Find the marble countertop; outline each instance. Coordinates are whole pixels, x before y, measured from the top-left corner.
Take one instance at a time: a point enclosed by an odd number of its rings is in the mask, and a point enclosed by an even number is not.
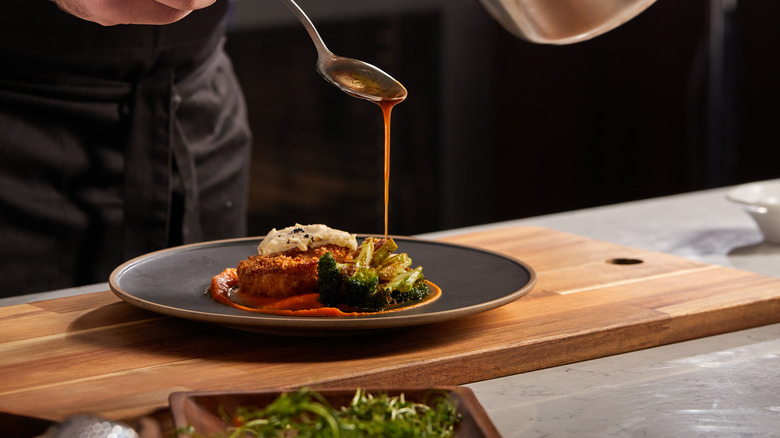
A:
[[[470,384],[504,437],[767,437],[780,435],[780,323],[761,327]],[[726,188],[659,198],[424,235],[434,237],[509,224],[536,225],[645,249],[672,254],[709,263],[780,277],[780,246],[766,244],[752,219],[738,206],[725,199]]]
[[[780,323],[756,328],[469,384],[504,437],[679,437],[767,437],[780,435]],[[701,261],[780,278],[780,247],[763,243],[761,234],[749,215],[725,199],[726,188],[665,197],[422,235],[431,238],[511,224],[540,226],[649,250],[673,254]],[[95,285],[2,299],[0,306],[104,290],[109,287],[105,283]]]

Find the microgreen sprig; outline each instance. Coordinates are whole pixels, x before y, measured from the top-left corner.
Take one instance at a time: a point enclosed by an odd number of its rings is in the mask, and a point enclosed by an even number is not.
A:
[[[306,389],[282,394],[263,409],[241,407],[231,416],[223,414],[224,418],[233,424],[222,437],[231,438],[242,438],[246,437],[267,438],[273,437],[320,438],[394,437],[401,438],[452,437],[461,415],[457,413],[457,403],[446,393],[432,393],[422,403],[407,401],[404,395],[390,396],[384,393],[371,394],[358,388],[349,405],[335,410],[320,393]]]

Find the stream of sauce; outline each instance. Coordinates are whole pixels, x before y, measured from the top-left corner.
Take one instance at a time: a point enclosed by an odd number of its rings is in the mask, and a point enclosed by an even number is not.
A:
[[[388,239],[389,221],[389,191],[390,169],[390,124],[392,108],[403,100],[382,100],[377,103],[382,108],[384,123],[384,237]]]
[[[390,128],[390,119],[392,107],[406,99],[407,91],[401,84],[393,80],[385,80],[374,71],[357,68],[354,64],[350,64],[346,69],[341,64],[338,69],[334,68],[328,72],[331,80],[342,90],[356,98],[365,99],[378,104],[382,110],[384,118],[384,153],[384,206],[385,210],[384,221],[384,237],[388,237],[389,184]]]

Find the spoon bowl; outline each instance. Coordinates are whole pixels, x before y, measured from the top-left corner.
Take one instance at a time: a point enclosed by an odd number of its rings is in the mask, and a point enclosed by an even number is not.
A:
[[[355,97],[377,102],[382,101],[403,101],[407,95],[407,91],[404,86],[380,69],[365,62],[349,58],[335,56],[318,60],[317,71],[328,81],[346,93]]]
[[[335,55],[328,49],[310,19],[294,0],[283,0],[301,22],[309,34],[318,52],[318,58],[316,66],[318,72],[324,79],[351,96],[375,102],[399,102],[405,99],[408,92],[402,84],[377,67],[365,62]]]

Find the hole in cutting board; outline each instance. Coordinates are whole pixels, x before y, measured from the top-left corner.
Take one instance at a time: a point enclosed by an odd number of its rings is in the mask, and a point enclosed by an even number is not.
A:
[[[634,258],[615,258],[607,260],[607,263],[609,263],[617,265],[630,265],[639,264],[643,263],[643,260]]]

